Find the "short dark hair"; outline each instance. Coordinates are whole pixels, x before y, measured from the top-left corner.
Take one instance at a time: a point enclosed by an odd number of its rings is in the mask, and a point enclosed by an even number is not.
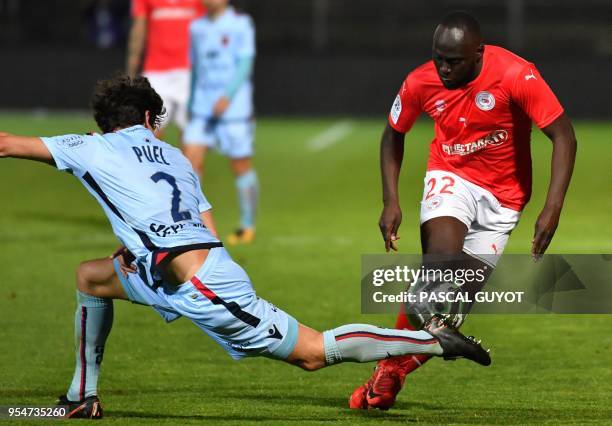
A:
[[[159,126],[165,115],[165,110],[162,99],[151,86],[147,78],[141,76],[131,77],[119,72],[109,79],[103,79],[96,82],[91,102],[95,120],[102,132],[109,133],[119,128],[123,128],[145,123],[145,112],[149,110],[149,124],[154,128]]]
[[[463,11],[454,11],[444,16],[440,24],[442,26],[446,28],[459,28],[469,33],[479,39],[482,39],[482,35],[480,25],[477,19],[468,13]]]

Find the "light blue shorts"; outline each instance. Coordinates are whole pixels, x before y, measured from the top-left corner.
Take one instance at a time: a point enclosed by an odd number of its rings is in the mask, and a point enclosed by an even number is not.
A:
[[[115,270],[120,279],[126,293],[132,302],[151,306],[168,322],[183,316],[191,320],[218,343],[236,360],[248,356],[264,356],[285,360],[292,352],[297,342],[298,324],[294,318],[265,300],[257,297],[247,274],[238,264],[234,262],[223,247],[211,249],[206,260],[193,279],[177,287],[161,286],[154,289],[142,280],[138,274],[128,274],[127,279],[120,273],[117,260],[114,261]]]
[[[186,127],[183,139],[185,144],[189,144],[202,145],[211,148],[215,148],[221,153],[231,158],[243,158],[252,157],[253,153],[255,122],[250,119],[214,122],[209,119],[197,118],[192,118]]]

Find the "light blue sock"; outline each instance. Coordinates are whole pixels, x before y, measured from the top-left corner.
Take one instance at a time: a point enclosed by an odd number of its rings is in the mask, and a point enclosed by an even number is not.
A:
[[[67,398],[72,401],[79,401],[93,395],[97,395],[97,382],[104,351],[104,346],[112,326],[113,316],[113,304],[112,299],[100,298],[83,293],[77,290],[77,309],[75,315],[76,368],[71,385],[67,393]]]
[[[258,192],[259,192],[257,175],[253,169],[252,169],[237,177],[235,182],[238,191],[240,214],[240,228],[253,228],[255,223],[255,217],[258,200]]]
[[[435,337],[425,331],[417,331],[382,328],[366,324],[349,324],[323,332],[326,364],[330,365],[342,362],[365,362],[374,361],[394,356],[414,354],[442,355],[442,349]]]

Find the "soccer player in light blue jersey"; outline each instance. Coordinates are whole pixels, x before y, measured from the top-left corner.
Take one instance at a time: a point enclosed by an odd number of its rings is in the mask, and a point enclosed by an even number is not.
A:
[[[252,163],[254,136],[253,91],[251,77],[255,55],[255,32],[251,18],[228,5],[228,0],[202,0],[208,12],[204,17],[192,22],[190,29],[192,72],[192,85],[189,109],[191,118],[184,135],[183,151],[198,174],[202,173],[204,158],[208,148],[215,147],[223,154],[229,157],[238,193],[240,216],[239,228],[226,239],[229,244],[250,243],[255,236],[255,216],[258,199],[258,179]]]
[[[349,324],[320,333],[299,323],[293,317],[256,295],[248,275],[230,256],[211,228],[210,205],[202,193],[197,175],[181,152],[155,137],[153,132],[163,114],[163,102],[144,77],[119,76],[97,83],[92,102],[94,117],[101,130],[101,134],[46,137],[21,137],[0,133],[0,156],[36,160],[50,164],[75,176],[99,203],[111,223],[114,233],[123,246],[114,256],[82,262],[77,271],[77,307],[75,315],[76,367],[68,393],[60,397],[60,404],[69,406],[69,417],[99,418],[103,416],[96,386],[105,345],[113,320],[113,298],[153,307],[168,323],[184,315],[227,351],[235,359],[251,356],[263,356],[288,362],[309,371],[345,361],[364,362],[407,354],[437,355],[449,359],[464,357],[485,365],[491,364],[489,355],[478,343],[448,326],[443,318],[435,317],[420,331],[385,329],[363,324]]]

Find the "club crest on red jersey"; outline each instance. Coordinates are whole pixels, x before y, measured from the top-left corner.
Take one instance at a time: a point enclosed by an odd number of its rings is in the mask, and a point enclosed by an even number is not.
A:
[[[478,108],[484,111],[488,111],[493,109],[495,105],[495,98],[490,92],[486,91],[478,92],[475,98],[475,102]]]

